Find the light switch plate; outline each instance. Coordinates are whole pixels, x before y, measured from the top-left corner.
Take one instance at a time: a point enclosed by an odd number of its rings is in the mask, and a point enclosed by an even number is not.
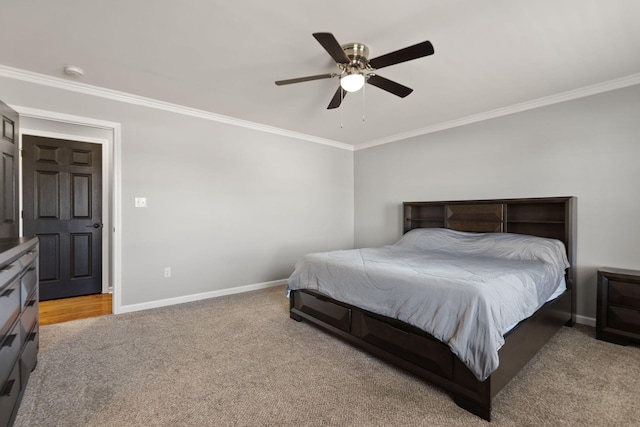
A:
[[[143,197],[136,197],[135,200],[135,207],[140,207],[138,208],[147,207],[147,199]]]

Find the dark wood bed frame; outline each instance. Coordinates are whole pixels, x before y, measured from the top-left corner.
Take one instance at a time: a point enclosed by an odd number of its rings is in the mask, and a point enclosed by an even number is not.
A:
[[[505,343],[499,352],[500,366],[484,381],[479,381],[463,363],[450,351],[449,347],[426,332],[405,323],[346,304],[310,290],[292,290],[290,297],[290,317],[298,321],[305,320],[351,343],[448,391],[459,406],[485,419],[490,421],[492,399],[527,363],[563,325],[571,326],[575,323],[576,277],[576,199],[571,197],[429,202],[403,202],[404,233],[415,228],[440,227],[464,231],[487,232],[507,232],[553,238],[564,241],[571,266],[566,272],[567,290],[558,298],[546,304],[533,315],[521,322],[505,336]]]

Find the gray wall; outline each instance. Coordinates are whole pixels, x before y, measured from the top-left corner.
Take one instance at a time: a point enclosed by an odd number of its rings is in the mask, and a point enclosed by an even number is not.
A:
[[[640,269],[640,193],[637,187],[640,180],[640,85],[354,152],[291,138],[0,77],[0,99],[10,104],[122,123],[122,305],[133,305],[287,278],[299,256],[307,252],[354,247],[372,246],[390,243],[401,237],[401,201],[556,196],[578,196],[578,319],[590,321],[595,315],[596,268],[601,265]],[[134,209],[133,197],[148,197],[149,208]],[[171,266],[174,276],[165,280],[162,275],[164,266]]]
[[[502,198],[519,197],[573,196],[578,197],[578,318],[589,323],[595,317],[596,285],[596,269],[600,266],[640,269],[640,85],[545,107],[376,147],[355,151],[355,247],[376,246],[393,242],[401,236],[401,202],[406,201]]]
[[[0,99],[9,104],[121,123],[122,133],[121,179],[122,183],[122,263],[121,300],[123,306],[139,304],[284,279],[290,274],[297,259],[306,252],[353,247],[353,152],[293,138],[39,85],[0,77]],[[145,209],[134,207],[134,197],[147,197],[149,206]],[[163,268],[172,267],[172,277],[164,279]]]

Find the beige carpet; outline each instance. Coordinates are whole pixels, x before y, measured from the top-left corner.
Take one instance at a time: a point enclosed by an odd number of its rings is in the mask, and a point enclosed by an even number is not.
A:
[[[30,380],[15,425],[20,427],[51,426],[463,426],[490,425],[456,406],[449,396],[419,379],[398,370],[310,326],[290,320],[283,286],[254,292],[147,311],[82,320],[42,327],[39,363]],[[561,425],[616,426],[640,425],[640,346],[623,347],[595,340],[592,327],[563,328],[494,400],[492,426],[554,426]]]

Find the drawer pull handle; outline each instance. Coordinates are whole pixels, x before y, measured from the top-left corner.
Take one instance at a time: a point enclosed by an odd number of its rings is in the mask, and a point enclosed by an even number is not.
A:
[[[6,266],[1,269],[0,270],[0,271],[4,272],[9,270],[15,266],[15,264],[11,264]]]
[[[17,335],[18,334],[14,334],[7,336],[3,344],[0,348],[7,347],[11,347]]]
[[[16,290],[14,287],[3,292],[0,296],[0,298],[3,297],[8,297]]]
[[[28,306],[26,307],[31,307],[35,305],[36,301],[37,300],[31,300],[29,301],[28,301],[26,305]]]
[[[9,396],[10,396],[15,380],[11,380],[7,382],[0,393],[0,397]]]
[[[37,333],[35,332],[31,332],[28,336],[27,340],[30,341],[35,341],[36,337],[37,337]]]

